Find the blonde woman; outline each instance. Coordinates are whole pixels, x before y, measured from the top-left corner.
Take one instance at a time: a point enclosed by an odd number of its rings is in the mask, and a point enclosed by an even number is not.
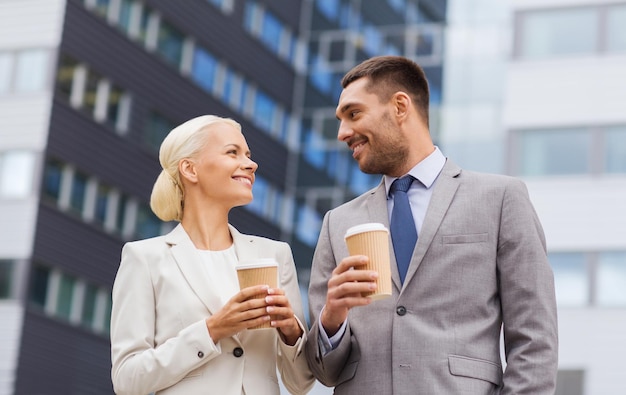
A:
[[[230,119],[207,115],[189,120],[171,131],[160,147],[160,162],[163,169],[154,185],[151,198],[151,208],[164,221],[176,220],[181,223],[167,235],[128,243],[124,246],[114,286],[111,324],[112,380],[116,394],[189,394],[250,395],[279,394],[277,369],[285,386],[292,394],[308,393],[314,381],[303,354],[306,332],[293,255],[287,243],[241,234],[228,223],[229,210],[250,203],[257,165],[253,160],[239,124]],[[279,264],[279,286],[276,290],[260,285],[239,291],[235,268],[236,262],[256,258],[274,258]],[[269,321],[274,329],[246,330]],[[260,292],[267,293],[266,299],[249,299]]]

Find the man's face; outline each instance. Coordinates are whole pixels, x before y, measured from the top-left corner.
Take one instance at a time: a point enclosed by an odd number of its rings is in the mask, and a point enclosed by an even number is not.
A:
[[[358,162],[360,170],[368,174],[385,174],[393,176],[401,175],[396,173],[405,166],[409,153],[409,147],[394,116],[396,110],[391,101],[384,103],[380,101],[377,95],[366,90],[369,78],[362,78],[353,82],[344,89],[340,97],[336,111],[336,115],[340,123],[337,140],[344,141],[353,152],[353,158]]]

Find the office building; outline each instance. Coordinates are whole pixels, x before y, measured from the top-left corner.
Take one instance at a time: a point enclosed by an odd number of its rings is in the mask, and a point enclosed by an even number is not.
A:
[[[626,393],[626,385],[619,351],[626,347],[626,265],[626,149],[626,78],[626,2],[597,0],[482,0],[478,1],[450,0],[448,4],[448,26],[445,49],[444,89],[440,133],[440,141],[444,152],[465,168],[514,175],[526,181],[531,197],[545,230],[549,258],[554,271],[559,319],[559,358],[558,395],[597,395]]]
[[[251,205],[233,210],[230,220],[240,231],[291,242],[303,291],[307,286],[310,261],[324,211],[379,182],[377,178],[361,176],[343,145],[335,142],[336,124],[334,113],[340,75],[359,61],[376,54],[404,54],[424,63],[432,80],[434,103],[438,103],[441,90],[441,22],[445,15],[445,1],[389,0],[321,0],[317,1],[233,0],[8,0],[0,2],[0,214],[4,224],[0,238],[0,394],[111,394],[109,343],[110,294],[123,242],[163,234],[176,224],[160,222],[148,208],[151,187],[159,171],[158,148],[167,131],[189,118],[209,113],[238,119],[259,166]]]

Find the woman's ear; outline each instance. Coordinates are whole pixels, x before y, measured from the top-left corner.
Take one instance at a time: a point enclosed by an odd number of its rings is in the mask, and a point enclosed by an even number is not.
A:
[[[197,173],[195,165],[193,161],[188,158],[183,158],[179,163],[179,172],[181,177],[190,182],[193,183],[197,182]]]

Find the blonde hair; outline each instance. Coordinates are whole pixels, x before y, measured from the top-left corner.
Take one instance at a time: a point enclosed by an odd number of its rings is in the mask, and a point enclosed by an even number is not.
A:
[[[150,201],[150,206],[155,215],[163,221],[182,221],[185,194],[179,171],[179,164],[181,160],[188,158],[195,158],[207,143],[208,136],[207,129],[214,124],[225,123],[230,125],[241,131],[241,125],[230,118],[224,118],[212,115],[204,115],[189,120],[170,131],[160,146],[159,159],[162,169],[154,184]]]

